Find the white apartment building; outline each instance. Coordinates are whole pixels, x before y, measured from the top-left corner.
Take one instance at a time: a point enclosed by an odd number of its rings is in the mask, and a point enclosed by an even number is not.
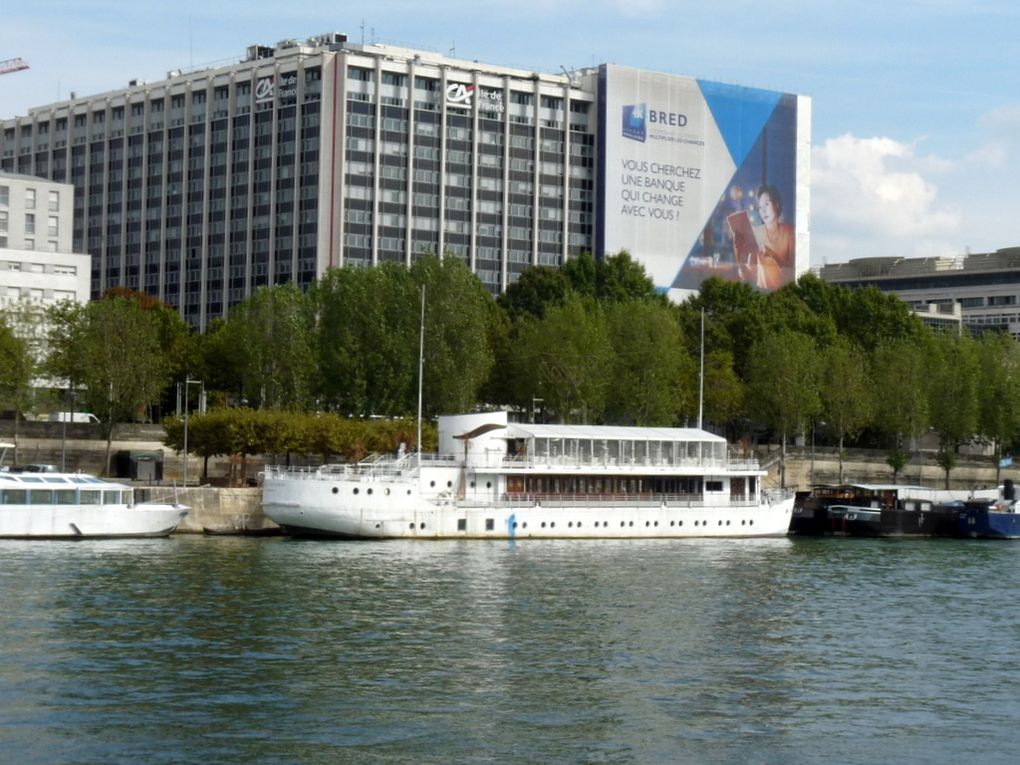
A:
[[[22,299],[28,299],[42,306],[63,300],[85,302],[89,299],[91,259],[88,255],[74,253],[72,247],[73,237],[74,189],[71,184],[54,182],[31,176],[0,173],[0,305]]]

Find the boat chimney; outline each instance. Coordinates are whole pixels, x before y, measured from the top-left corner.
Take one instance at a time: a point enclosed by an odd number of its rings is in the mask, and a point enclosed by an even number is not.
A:
[[[1015,499],[1015,494],[1014,483],[1012,479],[1005,479],[1003,489],[1003,500],[1011,501]]]

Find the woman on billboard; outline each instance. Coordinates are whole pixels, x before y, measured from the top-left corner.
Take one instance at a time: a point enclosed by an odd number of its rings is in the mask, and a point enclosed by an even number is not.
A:
[[[757,190],[757,207],[761,225],[754,226],[753,233],[731,220],[735,253],[740,270],[741,279],[762,289],[774,290],[791,280],[794,270],[794,254],[795,240],[793,226],[781,221],[782,211],[782,201],[777,187],[765,183]]]

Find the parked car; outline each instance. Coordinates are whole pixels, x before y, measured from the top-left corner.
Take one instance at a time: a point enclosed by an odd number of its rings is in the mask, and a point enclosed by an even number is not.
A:
[[[54,412],[49,415],[49,421],[54,422],[87,423],[100,423],[99,417],[91,413],[79,412]]]

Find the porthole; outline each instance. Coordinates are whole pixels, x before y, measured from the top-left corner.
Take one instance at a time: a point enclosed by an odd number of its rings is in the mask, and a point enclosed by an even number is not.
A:
[[[582,524],[581,522],[577,522],[577,528],[581,528]]]
[[[720,526],[724,525],[723,524],[723,521],[721,520],[719,520],[717,525]]]
[[[682,527],[683,526],[683,522],[682,520],[678,522],[678,527]]]
[[[657,521],[655,521],[653,525],[655,526],[653,527],[657,527],[659,526],[659,522]]]
[[[430,487],[433,488],[435,487],[435,481],[433,480],[434,481],[430,481]]]
[[[373,490],[374,489],[370,488],[368,489],[367,490],[367,494],[369,495],[373,494]]]
[[[413,522],[409,524],[409,528],[414,531],[415,525]]]
[[[573,522],[568,522],[568,528],[572,528],[573,526]]]
[[[447,481],[447,488],[452,488],[452,481]]]
[[[491,489],[492,486],[491,481],[490,482],[486,482],[486,487],[487,489]]]
[[[411,491],[409,488],[406,492],[406,493],[409,497],[411,495]]]
[[[527,522],[523,522],[522,525],[522,529],[526,529],[527,527]]]
[[[746,519],[745,519],[741,521],[741,526],[746,525]]]
[[[726,522],[726,526],[730,526],[731,524],[730,520],[727,520]]]
[[[515,520],[514,522],[512,522],[511,527],[512,529],[516,529],[518,528],[518,524]]]
[[[651,522],[647,520],[645,524],[646,528],[651,526]]]
[[[620,528],[625,527],[625,522],[623,521],[620,522]]]
[[[381,523],[376,523],[375,526],[376,529],[380,529],[381,527]]]
[[[387,487],[384,491],[385,495],[390,495],[390,489],[388,488]]]
[[[359,495],[359,490],[356,486],[353,490],[353,494],[357,495],[358,493]]]
[[[541,524],[541,528],[545,528],[546,526],[546,522],[542,522]]]
[[[421,523],[420,525],[420,529],[423,530],[426,528],[426,524],[425,523]]]
[[[476,487],[475,481],[471,481],[470,484],[469,484],[472,489]]]
[[[749,521],[749,525],[752,525],[752,527],[754,522],[753,520],[753,519]]]
[[[550,522],[550,528],[555,528],[555,522]]]
[[[630,521],[629,524],[630,527],[633,527],[634,523],[633,521]]]
[[[674,527],[675,525],[675,521],[670,521],[670,527]]]
[[[337,494],[339,491],[338,487],[334,487],[336,486],[332,487],[331,491],[333,494]]]

